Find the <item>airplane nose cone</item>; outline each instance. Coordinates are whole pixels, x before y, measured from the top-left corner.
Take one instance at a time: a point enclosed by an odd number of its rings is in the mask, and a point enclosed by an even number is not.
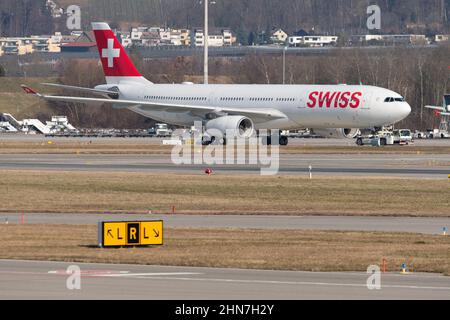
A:
[[[403,120],[409,116],[411,112],[411,108],[409,104],[405,102],[397,104],[393,112],[393,122],[399,122]]]
[[[410,105],[409,104],[405,102],[402,106],[401,109],[401,113],[403,117],[403,119],[407,118],[411,113],[412,110]]]

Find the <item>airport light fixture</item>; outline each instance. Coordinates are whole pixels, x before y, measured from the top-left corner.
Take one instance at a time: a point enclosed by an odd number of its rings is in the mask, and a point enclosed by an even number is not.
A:
[[[217,2],[208,0],[204,0],[204,79],[204,83],[205,85],[209,84],[209,29],[208,31],[209,25],[209,18],[208,20],[209,12],[209,3],[214,4]],[[203,1],[200,1],[201,4]]]

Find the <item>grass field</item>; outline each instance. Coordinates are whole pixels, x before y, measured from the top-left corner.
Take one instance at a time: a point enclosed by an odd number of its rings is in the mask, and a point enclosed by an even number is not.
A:
[[[52,78],[30,78],[0,77],[0,113],[10,113],[19,120],[26,118],[35,118],[38,113],[51,113],[46,103],[30,95],[28,95],[21,89],[20,84],[25,84],[46,93],[53,93],[54,89],[42,86],[40,83],[56,81]]]
[[[0,212],[115,212],[144,213],[151,209],[154,213],[170,213],[174,205],[177,213],[192,214],[273,214],[296,215],[378,215],[401,216],[450,216],[449,180],[402,179],[394,178],[320,177],[311,180],[297,176],[291,176],[217,175],[207,176],[203,174],[191,175],[147,173],[81,172],[13,171],[0,171],[2,178]]]
[[[276,231],[225,229],[165,229],[165,246],[158,247],[118,249],[97,249],[97,227],[89,225],[68,226],[64,225],[0,225],[0,257],[6,259],[50,260],[72,262],[93,262],[215,267],[253,268],[258,269],[319,271],[365,271],[370,264],[380,265],[383,258],[387,259],[388,271],[400,271],[400,265],[404,262],[415,271],[450,274],[450,237],[392,233],[354,232],[288,231]]]

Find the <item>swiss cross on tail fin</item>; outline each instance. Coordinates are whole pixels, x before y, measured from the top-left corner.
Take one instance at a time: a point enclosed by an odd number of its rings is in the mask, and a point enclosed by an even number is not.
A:
[[[138,71],[122,46],[107,23],[101,22],[97,23],[92,23],[92,27],[95,35],[97,46],[105,75],[107,77],[141,77],[141,75]]]

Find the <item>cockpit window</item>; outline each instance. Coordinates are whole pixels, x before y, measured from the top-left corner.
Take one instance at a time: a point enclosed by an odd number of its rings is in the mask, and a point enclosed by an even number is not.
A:
[[[405,99],[401,97],[402,98],[398,98],[388,97],[383,101],[387,103],[394,102],[404,102],[405,100]]]

